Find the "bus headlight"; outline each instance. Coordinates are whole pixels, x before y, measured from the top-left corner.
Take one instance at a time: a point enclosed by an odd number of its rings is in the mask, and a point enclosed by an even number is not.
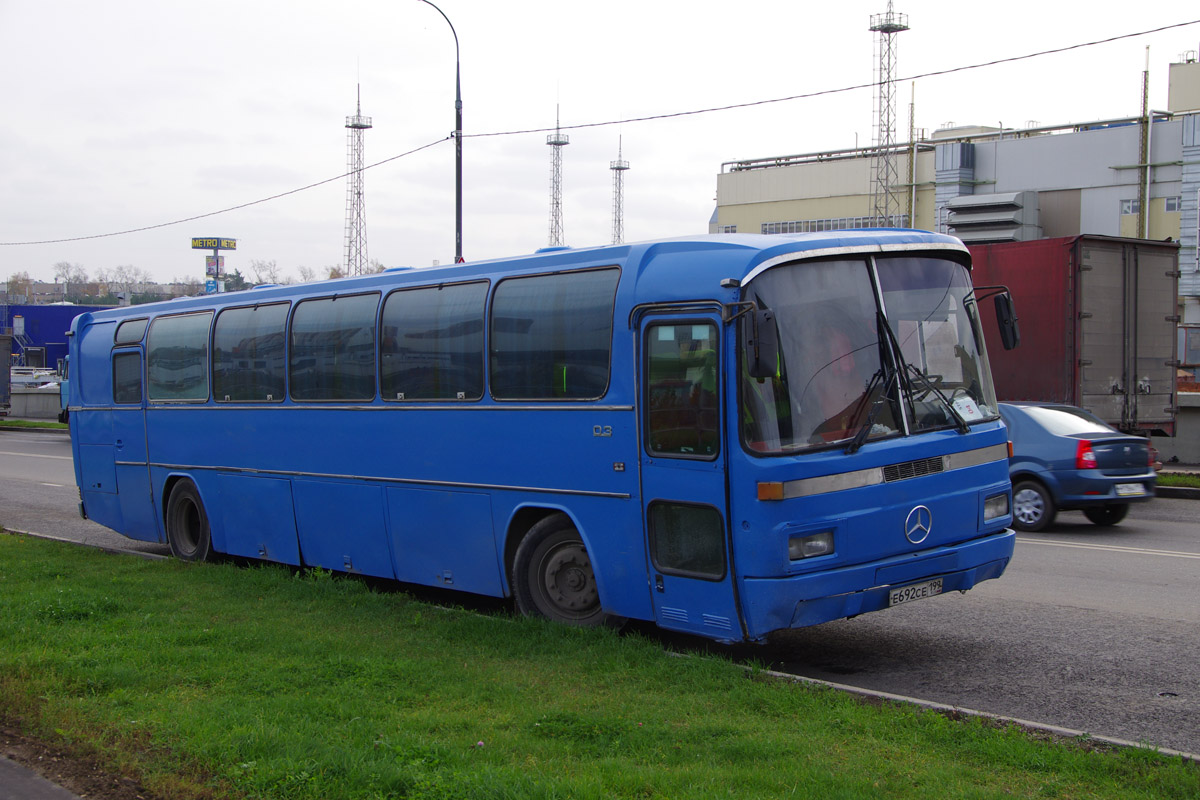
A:
[[[990,521],[1005,516],[1009,513],[1009,497],[1007,493],[1003,493],[986,498],[984,505],[984,521]]]
[[[817,556],[826,555],[833,552],[833,534],[830,530],[822,533],[804,536],[797,536],[789,538],[788,547],[789,559],[794,560]]]

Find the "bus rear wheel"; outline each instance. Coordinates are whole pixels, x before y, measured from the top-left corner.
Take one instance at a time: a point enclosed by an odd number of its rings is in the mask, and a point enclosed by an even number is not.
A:
[[[210,529],[207,515],[197,489],[190,480],[181,480],[173,487],[168,500],[165,523],[167,538],[172,554],[181,560],[188,561],[209,561],[213,555]]]
[[[559,514],[542,519],[532,527],[519,544],[514,560],[513,583],[517,609],[526,616],[539,617],[580,627],[594,627],[605,623],[609,617],[602,610],[590,557],[578,532],[568,517]]]

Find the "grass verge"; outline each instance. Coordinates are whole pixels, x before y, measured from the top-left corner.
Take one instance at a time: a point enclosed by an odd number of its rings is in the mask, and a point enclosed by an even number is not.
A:
[[[22,419],[16,419],[5,417],[0,417],[0,428],[52,429],[55,430],[68,430],[68,424],[51,421],[45,421]]]
[[[890,704],[870,705],[828,689],[767,680],[716,657],[670,658],[657,642],[604,630],[584,630],[437,607],[325,573],[142,560],[16,535],[0,536],[0,708],[35,734],[87,749],[165,798],[647,798],[776,797],[817,798],[1195,798],[1200,790],[1200,768],[1144,750],[1091,751],[1070,742],[1036,741],[1023,733]]]
[[[1156,481],[1157,485],[1162,486],[1166,486],[1196,488],[1200,488],[1200,475],[1180,472],[1176,473],[1166,472],[1159,472]]]

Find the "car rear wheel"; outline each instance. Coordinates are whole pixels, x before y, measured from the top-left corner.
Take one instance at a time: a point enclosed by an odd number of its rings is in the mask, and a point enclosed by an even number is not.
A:
[[[1016,483],[1013,490],[1013,509],[1014,527],[1022,531],[1035,532],[1043,530],[1053,522],[1057,512],[1053,499],[1042,485],[1034,481],[1027,480]]]
[[[1084,516],[1093,523],[1100,526],[1109,526],[1117,524],[1128,514],[1129,504],[1111,504],[1084,509]]]

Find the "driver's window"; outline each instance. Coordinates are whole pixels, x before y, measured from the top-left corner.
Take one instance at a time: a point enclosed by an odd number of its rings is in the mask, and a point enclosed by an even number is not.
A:
[[[653,324],[646,331],[646,410],[647,449],[654,454],[680,457],[715,458],[719,448],[719,358],[716,326],[710,323]]]

